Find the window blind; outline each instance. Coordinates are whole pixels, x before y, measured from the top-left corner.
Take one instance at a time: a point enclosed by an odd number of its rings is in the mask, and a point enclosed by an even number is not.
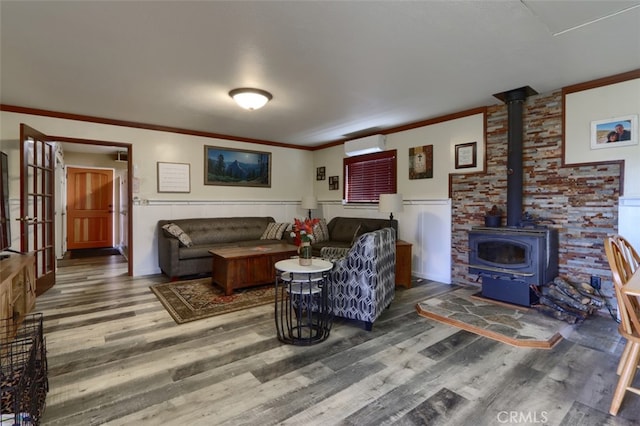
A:
[[[345,191],[344,197],[347,202],[352,203],[374,203],[378,202],[380,194],[392,193],[396,193],[397,185],[396,167],[397,159],[396,150],[383,151],[385,152],[346,158],[343,161],[345,181],[344,189]]]

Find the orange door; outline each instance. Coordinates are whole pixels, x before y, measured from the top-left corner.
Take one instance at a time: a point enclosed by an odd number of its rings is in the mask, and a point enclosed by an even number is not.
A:
[[[68,176],[67,193],[67,249],[73,249],[113,247],[113,170],[103,169],[91,169],[68,167],[67,172]]]

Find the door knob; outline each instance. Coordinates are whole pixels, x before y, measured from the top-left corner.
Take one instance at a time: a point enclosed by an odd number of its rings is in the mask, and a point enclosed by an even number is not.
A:
[[[36,221],[37,221],[37,219],[36,217],[32,218],[25,216],[26,217],[16,218],[15,220],[23,222],[27,222],[32,223]]]

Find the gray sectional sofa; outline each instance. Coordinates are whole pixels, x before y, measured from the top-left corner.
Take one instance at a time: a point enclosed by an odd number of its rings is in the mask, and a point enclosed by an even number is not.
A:
[[[329,239],[321,242],[312,242],[312,246],[313,256],[320,257],[322,248],[325,247],[350,248],[360,236],[366,233],[389,227],[394,228],[397,236],[398,228],[398,224],[397,220],[390,221],[389,219],[360,218],[350,217],[342,217],[338,216],[331,219],[327,224],[329,235]]]
[[[271,217],[228,217],[226,218],[203,218],[164,220],[159,221],[157,225],[158,239],[158,262],[163,273],[173,279],[183,276],[199,274],[211,274],[212,258],[208,251],[213,248],[228,246],[257,246],[282,242],[282,240],[261,238],[268,225],[276,221]],[[189,247],[184,246],[178,239],[165,231],[162,226],[171,223],[178,225],[191,240],[193,244]]]
[[[223,218],[198,218],[167,220],[160,220],[157,225],[158,241],[158,260],[161,271],[172,279],[185,276],[200,274],[211,274],[212,260],[209,250],[216,247],[237,246],[256,246],[284,242],[294,243],[288,231],[284,232],[281,239],[260,239],[269,224],[275,222],[274,217],[227,217]],[[324,241],[312,243],[313,255],[320,258],[322,247],[350,248],[360,236],[368,232],[389,227],[390,223],[389,219],[380,219],[345,217],[335,217],[327,223],[329,239]],[[171,223],[177,225],[192,242],[190,248],[180,243],[179,239],[164,230],[163,226]],[[398,222],[394,219],[391,223],[397,234]]]

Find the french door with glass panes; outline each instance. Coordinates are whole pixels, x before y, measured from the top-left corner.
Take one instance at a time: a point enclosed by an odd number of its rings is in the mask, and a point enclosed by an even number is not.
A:
[[[49,141],[47,136],[21,123],[20,129],[21,137],[20,155],[21,159],[21,211],[20,215],[21,247],[21,252],[32,252],[35,257],[36,288],[48,288],[55,283],[54,218],[54,190],[55,152],[53,143]]]

